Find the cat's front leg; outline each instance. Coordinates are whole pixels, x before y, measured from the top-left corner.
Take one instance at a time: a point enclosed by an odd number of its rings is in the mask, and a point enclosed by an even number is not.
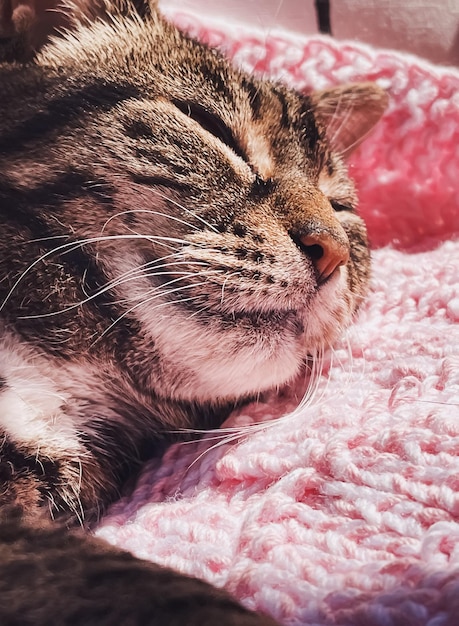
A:
[[[125,433],[121,452],[115,445],[117,423],[121,418],[116,412],[117,406],[107,395],[104,375],[98,377],[86,363],[61,362],[43,353],[14,333],[4,330],[0,338],[0,505],[20,505],[26,514],[33,515],[37,509],[47,508],[53,517],[65,511],[81,520],[87,513],[96,511],[116,496],[127,464],[122,456],[131,454],[135,463],[135,453],[129,447],[138,445],[134,434],[129,433],[129,424],[122,424]]]
[[[44,515],[53,517],[67,510],[75,519],[83,520],[83,510],[82,495],[86,501],[86,507],[91,501],[97,501],[97,494],[83,493],[82,484],[83,464],[87,463],[85,450],[81,443],[71,442],[63,436],[59,442],[59,429],[53,429],[52,425],[58,422],[60,416],[56,413],[52,415],[41,414],[30,406],[24,406],[27,402],[15,388],[9,388],[7,382],[0,389],[0,508],[7,506],[19,507],[26,519],[35,519],[37,515]],[[30,396],[29,390],[25,389],[25,396]]]
[[[47,458],[39,453],[33,454],[27,449],[10,440],[6,432],[1,432],[2,442],[0,446],[0,509],[11,507],[20,509],[25,519],[34,520],[39,516],[49,517],[57,513],[57,502],[62,501],[62,497],[65,493],[64,482],[64,475],[69,473],[58,459]],[[78,497],[76,493],[72,508],[78,510]],[[66,499],[71,503],[70,499]]]

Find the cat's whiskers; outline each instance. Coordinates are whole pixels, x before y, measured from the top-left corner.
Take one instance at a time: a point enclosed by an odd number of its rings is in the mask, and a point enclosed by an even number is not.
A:
[[[139,302],[135,305],[125,311],[101,333],[92,346],[99,341],[117,324],[124,318],[138,308],[147,304],[151,301],[163,296],[167,296],[172,293],[181,291],[206,284],[206,281],[186,285],[163,292],[158,293]],[[156,309],[160,307],[165,306],[179,302],[183,302],[202,297],[197,295],[187,299],[181,299],[171,302],[168,300],[159,304],[154,307]],[[176,282],[177,279],[172,282]]]
[[[317,394],[321,383],[323,379],[324,357],[325,350],[331,347],[322,344],[317,348],[316,353],[310,357],[311,364],[305,374],[309,379],[306,389],[301,400],[293,411],[269,421],[254,422],[248,425],[208,430],[192,429],[183,429],[176,432],[204,435],[204,441],[217,441],[213,445],[206,449],[197,456],[187,468],[187,472],[207,454],[218,448],[235,442],[242,443],[248,437],[275,427],[280,423],[285,424],[303,415],[306,410],[317,409],[328,401],[327,394],[330,383],[330,376],[326,378],[325,384],[318,397]],[[332,347],[329,355],[331,359],[330,367],[332,366],[333,360],[336,356]],[[192,440],[181,443],[181,446],[196,442]]]
[[[233,426],[214,429],[182,429],[171,432],[180,433],[206,435],[206,439],[223,439],[227,435],[236,437],[249,435],[274,426],[280,422],[297,416],[302,410],[311,406],[313,402],[316,407],[316,402],[314,397],[322,375],[323,368],[321,362],[320,353],[312,358],[312,365],[307,368],[310,371],[305,371],[305,377],[309,378],[306,389],[300,401],[293,411],[269,421],[251,422],[253,423],[243,426]],[[187,441],[182,444],[188,444],[193,442]],[[319,352],[323,352],[322,347]],[[207,437],[209,434],[214,436]]]
[[[83,527],[85,514],[84,513],[83,505],[74,485],[73,481],[70,481],[69,485],[74,498],[67,495],[67,493],[63,490],[61,497],[66,506],[68,510],[72,511],[81,527]]]
[[[240,275],[241,275],[241,271],[235,271],[230,274],[229,273],[223,282],[221,289],[221,291],[220,306],[223,307],[224,301],[224,291],[227,283],[229,279],[235,276]]]
[[[316,354],[311,356],[308,360],[307,370],[305,372],[305,377],[309,375],[309,381],[298,405],[292,413],[296,414],[305,408],[313,404],[315,405],[317,400],[317,394],[323,371],[323,367],[324,349],[322,345],[317,350]]]
[[[253,422],[247,425],[222,428],[209,430],[193,429],[183,429],[173,432],[204,435],[204,441],[217,441],[211,446],[198,455],[188,467],[187,472],[208,453],[222,446],[236,442],[241,442],[248,437],[275,427],[280,423],[285,424],[300,417],[307,410],[315,409],[327,402],[327,393],[331,379],[328,375],[324,386],[318,397],[317,393],[323,380],[323,375],[325,346],[321,345],[317,349],[316,354],[310,357],[309,372],[305,370],[305,376],[309,378],[303,397],[296,407],[290,412],[269,421]],[[192,440],[181,443],[181,446],[196,442]],[[330,355],[333,361],[333,351]]]
[[[77,461],[79,471],[78,476],[78,481],[76,489],[77,489],[77,493],[81,493],[81,488],[83,477],[83,468],[81,460],[81,458],[78,458]],[[82,511],[83,513],[84,515],[84,511]]]
[[[263,32],[263,46],[266,48],[270,36],[271,36],[274,26],[278,21],[278,17],[283,4],[283,0],[279,0],[279,2],[276,8],[274,13],[274,17],[272,20],[272,25],[267,28],[258,14],[257,19],[260,28]],[[251,73],[262,59],[261,52],[254,65],[250,69]],[[267,79],[268,75],[268,71],[265,70],[263,73],[260,73],[260,78],[263,80]],[[255,93],[255,97],[258,95],[261,85],[260,85]]]
[[[48,501],[48,508],[50,517],[53,521],[55,518],[55,512],[57,513],[59,512],[59,508],[56,503],[52,491],[48,491],[46,495],[46,497]]]
[[[72,480],[71,485],[71,491],[75,498],[69,498],[67,504],[73,511],[77,520],[81,527],[85,526],[84,525],[85,513],[81,499],[79,496],[79,492],[76,487]]]
[[[344,335],[343,340],[349,355],[349,365],[345,365],[338,355],[338,351],[332,346],[327,347],[329,352],[330,360],[328,366],[328,372],[339,368],[341,372],[339,380],[339,386],[338,388],[336,379],[332,381],[329,373],[325,379],[325,383],[318,396],[313,399],[314,408],[318,408],[327,404],[330,400],[331,395],[330,388],[333,383],[333,392],[332,396],[335,397],[339,394],[341,396],[345,396],[352,380],[354,376],[354,364],[349,336]],[[323,367],[325,363],[323,361],[321,367],[320,376],[323,381]],[[316,391],[317,393],[319,385],[317,385]],[[322,351],[325,351],[324,346]]]
[[[105,230],[105,229],[112,220],[123,215],[135,213],[144,213],[166,218],[172,221],[175,221],[192,229],[200,232],[200,230],[197,226],[183,220],[174,216],[169,215],[165,213],[148,209],[133,209],[124,211],[115,214],[106,220],[101,230],[101,235]]]
[[[35,457],[34,460],[36,464],[40,466],[42,474],[43,475],[45,475],[45,470],[44,465],[40,458],[40,445],[38,445],[36,451]]]
[[[198,272],[164,272],[163,275],[177,274],[181,274],[181,275],[165,283],[163,283],[148,290],[140,295],[130,296],[129,299],[125,299],[124,302],[131,302],[136,300],[140,301],[140,304],[151,298],[149,297],[153,294],[166,296],[173,292],[177,291],[176,289],[170,290],[164,288],[190,277],[202,277],[214,274],[219,273],[219,270],[212,269]],[[162,273],[145,273],[144,277],[154,277],[160,275]],[[193,283],[186,286],[188,288],[195,286],[206,284],[205,282],[200,282],[198,283]],[[183,288],[181,286],[178,290]]]
[[[348,123],[352,115],[353,111],[352,107],[348,106],[347,110],[343,109],[343,105],[344,95],[340,94],[337,104],[329,123],[329,132],[334,133],[330,135],[330,141],[333,146],[336,142],[336,139],[340,134],[342,130]],[[336,126],[336,120],[340,123]]]
[[[211,309],[210,305],[204,305],[200,307],[195,311],[186,317],[186,320],[189,320],[196,316],[202,315],[205,312],[210,310]]]
[[[161,244],[166,242],[187,245],[191,243],[181,238],[150,235],[142,235],[134,232],[133,234],[111,235],[92,237],[66,243],[56,247],[48,251],[33,261],[20,275],[16,280],[0,305],[0,313],[19,284],[33,269],[38,264],[56,253],[67,254],[86,245],[97,243],[121,240],[145,240],[152,243]]]
[[[341,109],[341,103],[344,98],[342,94],[338,99],[338,104],[329,123],[329,132],[334,131],[330,138],[331,144],[335,143],[335,139],[340,135],[342,130],[352,117],[354,113],[352,105],[347,104],[347,109],[343,112]],[[346,145],[342,150],[337,152],[341,157],[345,158],[348,153],[352,153],[356,146],[363,142],[368,135],[372,133],[374,127],[370,127],[367,131],[360,134],[356,140],[351,143]],[[335,128],[334,120],[341,118],[339,125]]]
[[[176,265],[180,265],[174,263],[169,270],[161,272],[142,272],[137,275],[127,277],[121,281],[117,281],[111,288],[120,286],[132,281],[137,280],[139,276],[142,278],[152,278],[162,276],[173,276],[177,278],[172,281],[173,282],[184,279],[188,277],[198,277],[215,273],[217,271],[212,269],[196,271],[180,271],[173,269]],[[170,281],[152,287],[142,294],[133,296],[133,295],[120,299],[114,301],[114,303],[126,303],[138,300],[143,300],[145,296],[150,294],[154,291],[159,291],[171,283]],[[204,263],[200,264],[196,263],[196,265],[201,265],[208,268],[208,265]],[[184,262],[181,264],[188,266],[189,262]]]
[[[351,153],[356,146],[357,146],[365,140],[367,136],[369,136],[373,131],[373,127],[369,128],[369,129],[353,142],[348,145],[342,150],[339,152],[340,156],[344,157],[345,158],[347,153]]]
[[[75,497],[70,497],[66,491],[62,490],[60,496],[67,509],[74,514],[80,526],[83,526],[84,520],[84,512],[79,494],[77,493],[72,481],[70,481],[69,484],[71,492]],[[47,491],[46,495],[48,502],[48,508],[51,519],[55,519],[55,514],[59,515],[60,512],[64,510],[63,506],[56,503],[52,491]]]
[[[57,239],[68,239],[69,235],[54,235],[54,236],[35,238],[31,239],[26,242],[27,244],[49,241]]]
[[[151,190],[157,195],[166,200],[175,206],[176,206],[199,221],[206,226],[215,233],[220,234],[217,228],[201,216],[190,210],[182,204],[163,193],[161,193],[158,189],[154,188]]]
[[[322,344],[321,349],[321,357],[319,363],[319,369],[316,380],[316,385],[312,391],[310,400],[316,409],[324,404],[325,404],[330,385],[330,378],[329,373],[325,378],[325,382],[321,390],[319,390],[321,382],[324,380],[324,376],[323,372],[324,368],[324,358],[325,348]],[[330,348],[330,359],[329,372],[332,366],[334,355],[333,348]]]
[[[181,272],[175,269],[176,265],[186,265],[184,266],[194,265],[208,267],[207,263],[195,262],[197,263],[184,261],[179,263],[167,264],[158,267],[168,267],[172,268],[163,272],[146,272],[143,270],[137,274],[127,276],[121,280],[118,280],[108,286],[107,289],[112,289],[138,279],[139,278],[153,278],[159,276],[171,276],[180,277],[176,279],[178,280],[188,277],[193,277],[215,273],[216,270],[185,271]],[[132,302],[134,300],[143,300],[145,296],[151,294],[152,290],[157,291],[171,283],[169,282],[153,286],[139,295],[135,296],[131,295],[113,301],[114,304],[120,304]],[[95,298],[99,293],[93,295]]]
[[[131,281],[136,280],[140,277],[151,277],[161,276],[178,275],[185,277],[200,275],[200,272],[181,272],[172,269],[167,271],[159,272],[149,272],[147,273],[143,270],[152,262],[150,262],[127,272],[113,280],[107,283],[95,293],[90,295],[85,292],[87,296],[86,298],[56,311],[41,314],[26,316],[18,316],[18,319],[33,319],[49,317],[61,314],[82,306],[99,297],[105,293]],[[164,264],[157,267],[159,268],[169,267],[173,268],[177,265],[184,265],[189,266],[190,262],[182,261],[184,262],[175,262],[172,264]],[[120,304],[126,302],[131,301],[133,297],[129,298],[114,300],[113,304]],[[207,267],[207,264],[203,262],[197,262],[193,264]],[[137,299],[141,299],[142,296],[137,296]],[[84,291],[84,279],[82,283]]]
[[[349,382],[354,375],[355,369],[355,362],[352,347],[351,340],[349,336],[349,332],[345,332],[343,339],[347,348],[348,355],[349,359],[349,365],[348,372],[348,376]],[[364,359],[363,364],[364,372],[366,363]]]
[[[323,371],[325,363],[324,355],[327,348],[330,359],[328,366],[328,371],[340,368],[342,372],[347,374],[345,381],[347,385],[352,376],[352,365],[350,370],[344,367],[342,361],[338,358],[336,349],[332,346],[321,346],[322,357],[320,367],[320,374],[321,380],[324,380]],[[328,374],[325,379],[325,383],[318,396],[314,398],[314,407],[318,407],[327,403],[329,398],[329,391],[331,383],[330,375]],[[315,392],[319,393],[319,383],[316,387]],[[342,383],[344,379],[341,376]],[[332,384],[336,384],[334,380]],[[336,389],[335,394],[336,396]]]
[[[162,296],[169,296],[170,294],[182,291],[207,284],[207,281],[197,282],[199,283],[188,284],[172,289],[163,290],[163,287],[177,282],[184,278],[179,278],[164,284],[161,287],[155,288],[145,293],[142,298],[137,298],[141,301],[134,307],[136,308],[144,303],[148,302]],[[161,306],[166,306],[169,304],[182,302],[182,300],[178,299],[173,301],[167,300],[154,306],[155,309]],[[198,299],[202,298],[202,294],[197,294],[192,299]],[[184,301],[191,300],[188,298],[183,300]],[[201,276],[200,273],[195,276]]]

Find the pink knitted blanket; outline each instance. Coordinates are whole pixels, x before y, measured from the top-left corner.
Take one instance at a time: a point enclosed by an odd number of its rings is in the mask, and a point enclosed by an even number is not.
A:
[[[411,56],[326,38],[301,38],[277,31],[266,38],[258,32],[205,26],[195,18],[179,15],[174,18],[199,38],[221,46],[242,67],[281,79],[301,89],[359,80],[374,80],[389,90],[392,105],[379,127],[353,157],[351,170],[360,190],[361,212],[366,219],[374,250],[373,289],[356,322],[316,374],[310,396],[300,409],[243,436],[230,431],[227,440],[211,435],[202,441],[172,446],[162,460],[147,464],[132,494],[114,505],[95,533],[133,553],[205,579],[234,593],[245,605],[269,613],[285,625],[456,626],[459,622],[459,199],[459,71],[433,66]],[[303,379],[272,400],[233,417],[233,425],[262,421],[292,410],[296,397],[302,398]]]

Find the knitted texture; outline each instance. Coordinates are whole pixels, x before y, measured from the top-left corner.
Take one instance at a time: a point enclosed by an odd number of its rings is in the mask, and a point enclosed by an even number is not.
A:
[[[264,36],[256,31],[204,25],[199,19],[177,14],[174,19],[198,38],[220,46],[238,65],[305,89],[358,80],[374,80],[389,90],[392,104],[380,125],[351,159],[351,172],[359,187],[361,213],[366,219],[375,253],[372,293],[351,330],[311,378],[311,395],[301,408],[277,421],[266,422],[245,437],[232,435],[225,441],[210,435],[198,442],[173,445],[161,460],[147,463],[133,492],[113,506],[95,533],[143,557],[205,579],[234,593],[246,606],[267,612],[286,625],[407,626],[457,626],[459,619],[459,249],[459,71],[435,67],[416,58],[352,43],[317,37],[305,39],[279,32]],[[301,378],[278,396],[231,417],[232,426],[267,420],[292,410],[306,383]]]

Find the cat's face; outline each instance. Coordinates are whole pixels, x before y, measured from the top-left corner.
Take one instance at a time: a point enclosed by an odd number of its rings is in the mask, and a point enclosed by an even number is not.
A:
[[[372,126],[385,107],[385,95],[374,86],[364,85],[307,96],[240,74],[214,53],[181,36],[156,16],[94,26],[46,50],[38,61],[50,75],[47,99],[56,116],[39,140],[47,145],[47,161],[38,165],[36,150],[9,162],[9,175],[34,188],[46,178],[62,201],[47,210],[47,221],[57,220],[75,241],[87,240],[83,250],[98,262],[117,303],[120,323],[136,322],[143,342],[160,358],[161,372],[149,373],[149,363],[143,363],[143,383],[163,395],[188,400],[207,401],[236,398],[284,383],[295,374],[306,357],[331,344],[349,322],[367,287],[369,259],[364,223],[354,212],[356,197],[339,152],[347,150]]]

